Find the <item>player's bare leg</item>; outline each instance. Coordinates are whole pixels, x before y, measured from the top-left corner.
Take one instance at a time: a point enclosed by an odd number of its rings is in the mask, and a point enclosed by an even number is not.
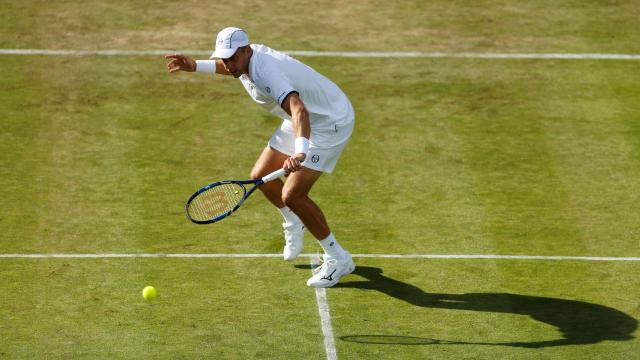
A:
[[[302,167],[304,168],[289,175],[286,185],[279,179],[263,184],[259,188],[273,205],[279,208],[288,207],[294,212],[307,227],[310,232],[319,240],[325,239],[331,233],[323,213],[319,207],[308,196],[311,188],[322,174],[322,172]],[[256,162],[251,172],[251,179],[257,179],[281,168],[283,163],[289,156],[272,148],[267,146],[262,153]]]
[[[282,199],[282,192],[284,184],[282,180],[278,179],[263,184],[259,188],[271,203],[277,207],[282,215],[285,221],[283,225],[285,240],[285,245],[283,251],[283,258],[288,261],[294,260],[299,255],[303,248],[304,232],[304,224],[293,211],[286,206]],[[258,179],[272,172],[282,168],[284,162],[288,156],[268,146],[267,146],[257,160],[251,173],[251,179]]]
[[[309,231],[319,240],[325,239],[330,234],[330,230],[323,213],[316,203],[311,200],[308,195],[312,187],[322,174],[322,172],[302,167],[304,168],[289,175],[287,181],[282,190],[282,200],[284,204],[294,211],[306,226]]]
[[[278,179],[263,185],[259,187],[269,201],[279,208],[285,219],[285,248],[283,253],[285,260],[292,260],[296,258],[302,249],[304,228],[301,223],[307,226],[325,251],[324,262],[322,266],[314,269],[314,275],[307,281],[307,285],[314,287],[330,287],[335,285],[339,280],[341,276],[351,273],[355,268],[351,255],[340,246],[331,232],[324,215],[318,206],[308,195],[312,187],[322,174],[322,172],[309,169],[303,168],[289,175],[286,184]],[[257,161],[251,173],[252,179],[257,179],[281,168],[288,156],[267,146]],[[301,222],[296,225],[287,224],[288,214],[284,209],[290,209],[297,215],[296,219]]]
[[[330,287],[335,285],[341,277],[354,271],[355,267],[350,254],[340,246],[329,228],[324,215],[318,206],[308,195],[312,187],[323,172],[303,168],[291,174],[284,186],[282,194],[283,202],[297,214],[325,251],[324,262],[321,267],[315,269],[314,274],[307,282],[307,286],[318,287]]]
[[[289,156],[267,146],[263,151],[254,166],[251,172],[251,179],[259,179],[272,172],[282,168],[283,163]],[[258,187],[272,204],[279,208],[283,208],[285,205],[282,200],[282,191],[284,184],[281,179],[275,179]]]

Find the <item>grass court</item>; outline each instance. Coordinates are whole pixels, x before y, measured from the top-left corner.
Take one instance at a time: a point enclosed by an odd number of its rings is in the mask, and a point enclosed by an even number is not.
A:
[[[7,254],[277,254],[282,250],[281,217],[258,193],[231,218],[208,227],[191,224],[183,213],[184,202],[200,185],[226,178],[245,178],[278,122],[253,103],[236,80],[199,74],[167,74],[162,56],[68,56],[0,55],[3,78],[0,90],[0,230],[0,358],[5,359],[277,359],[327,359],[315,290],[304,286],[311,269],[308,255],[288,264],[277,257],[150,257],[28,258]],[[479,254],[543,256],[640,257],[640,61],[628,60],[585,60],[298,57],[338,84],[348,94],[356,111],[356,129],[332,176],[323,176],[312,192],[342,245],[354,254]],[[640,53],[639,8],[631,2],[567,1],[516,2],[416,1],[383,2],[359,0],[347,3],[328,1],[218,3],[117,1],[1,2],[0,49],[132,50],[210,50],[218,30],[227,26],[245,27],[253,43],[264,43],[278,50],[518,53]],[[640,261],[614,261],[355,257],[357,271],[326,292],[338,359],[632,359],[640,350]],[[155,285],[160,295],[149,304],[139,295],[144,285]],[[321,250],[307,233],[305,254]]]

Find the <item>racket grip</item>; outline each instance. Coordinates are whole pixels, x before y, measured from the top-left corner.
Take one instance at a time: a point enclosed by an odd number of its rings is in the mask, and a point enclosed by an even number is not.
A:
[[[265,183],[273,180],[277,178],[281,177],[285,174],[285,170],[284,169],[280,169],[278,170],[273,172],[267,175],[262,178],[263,183]]]

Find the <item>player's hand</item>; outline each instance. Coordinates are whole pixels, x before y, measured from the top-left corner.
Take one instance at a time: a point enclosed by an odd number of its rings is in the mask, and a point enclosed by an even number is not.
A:
[[[167,66],[169,73],[173,73],[179,71],[196,72],[196,62],[191,58],[187,56],[180,54],[172,54],[170,55],[166,55],[164,59],[168,59]]]
[[[302,167],[302,161],[303,163],[306,157],[306,154],[302,153],[298,153],[293,156],[286,159],[282,168],[286,171],[285,176],[287,176],[291,173],[295,172],[301,169]]]

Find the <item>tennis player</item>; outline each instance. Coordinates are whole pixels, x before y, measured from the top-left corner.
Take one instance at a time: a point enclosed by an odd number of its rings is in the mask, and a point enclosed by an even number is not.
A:
[[[181,71],[228,75],[238,78],[252,99],[272,114],[283,119],[282,123],[275,131],[251,171],[251,179],[258,179],[280,168],[284,168],[288,175],[286,183],[279,179],[267,183],[259,187],[270,202],[278,208],[284,218],[285,245],[283,252],[284,259],[290,261],[298,257],[303,248],[303,239],[305,226],[319,242],[325,253],[323,265],[316,269],[306,285],[314,287],[331,287],[338,283],[340,277],[349,274],[356,268],[349,252],[343,249],[331,231],[321,209],[309,196],[309,192],[322,173],[332,173],[340,156],[352,133],[354,125],[354,112],[350,101],[337,85],[310,67],[289,56],[263,45],[251,44],[245,30],[229,26],[218,33],[216,40],[215,49],[209,60],[196,60],[181,54],[166,55],[169,73]]]

